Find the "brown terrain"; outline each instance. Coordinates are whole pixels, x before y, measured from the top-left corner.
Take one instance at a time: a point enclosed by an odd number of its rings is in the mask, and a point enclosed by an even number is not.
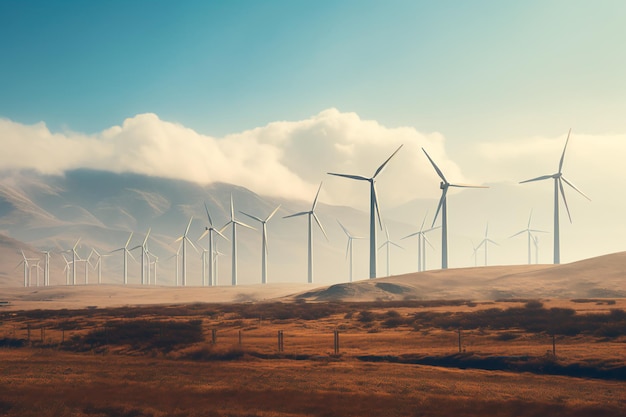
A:
[[[1,289],[0,321],[0,416],[363,416],[626,416],[626,298],[618,297],[624,289],[622,267],[623,253],[562,266],[495,267],[429,272],[319,288],[290,284],[229,288],[161,288],[97,286]],[[505,292],[516,296],[494,297]]]

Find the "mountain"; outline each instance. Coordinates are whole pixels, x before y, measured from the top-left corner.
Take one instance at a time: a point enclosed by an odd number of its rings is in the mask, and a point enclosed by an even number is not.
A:
[[[82,169],[68,172],[62,176],[45,176],[31,172],[5,173],[0,176],[0,233],[19,242],[9,248],[0,265],[1,285],[22,285],[23,271],[14,269],[21,259],[20,248],[29,247],[35,257],[43,259],[42,250],[51,250],[51,283],[65,284],[63,255],[69,259],[72,255],[68,252],[80,238],[77,252],[80,259],[87,259],[93,247],[100,253],[110,255],[103,258],[103,283],[123,283],[123,252],[109,253],[123,247],[132,232],[129,248],[141,245],[147,231],[151,229],[148,245],[151,252],[158,256],[157,280],[160,284],[173,285],[176,278],[176,252],[179,245],[174,241],[184,232],[189,220],[193,217],[189,235],[199,252],[188,249],[188,284],[201,285],[201,245],[206,247],[208,241],[197,242],[208,223],[203,204],[208,206],[215,226],[220,227],[228,221],[230,214],[230,195],[234,199],[237,218],[258,230],[238,228],[239,280],[242,284],[260,283],[261,243],[259,225],[239,212],[243,211],[264,218],[280,204],[281,208],[268,224],[269,249],[268,274],[270,282],[306,282],[307,260],[306,246],[307,238],[306,217],[283,219],[288,214],[309,210],[312,202],[262,197],[244,188],[222,183],[201,185],[189,182],[124,173],[120,174]],[[337,218],[355,233],[367,235],[368,214],[351,208],[327,205],[320,201],[317,212],[328,235],[327,241],[318,228],[314,226],[314,275],[317,282],[329,283],[346,281],[348,266],[345,257],[346,238],[337,223]],[[225,285],[231,282],[231,242],[216,238],[221,255],[218,259],[219,284]],[[140,283],[140,264],[129,257],[128,275],[130,283]],[[355,269],[355,276],[366,277],[367,259],[363,259]],[[355,244],[355,256],[367,257],[367,243]],[[97,278],[97,269],[88,267],[88,279],[92,284]],[[77,271],[77,283],[83,283],[85,279],[82,262]],[[230,227],[222,232],[230,239]],[[91,257],[92,266],[98,258]]]

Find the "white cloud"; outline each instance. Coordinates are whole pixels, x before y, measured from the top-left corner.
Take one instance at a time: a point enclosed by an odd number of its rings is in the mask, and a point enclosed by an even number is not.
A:
[[[306,120],[273,122],[265,126],[219,138],[203,135],[179,124],[164,121],[154,114],[141,114],[125,120],[121,126],[114,126],[92,136],[73,132],[53,133],[43,123],[24,125],[6,119],[0,120],[0,134],[4,150],[0,156],[0,166],[5,169],[32,169],[45,174],[59,175],[68,170],[83,168],[135,173],[194,181],[199,183],[226,182],[244,186],[260,194],[308,200],[312,198],[320,181],[324,181],[323,199],[331,203],[367,205],[368,193],[350,181],[325,175],[329,170],[368,176],[400,145],[404,147],[379,177],[379,192],[382,205],[398,204],[419,196],[434,196],[438,194],[438,180],[420,148],[425,147],[447,175],[457,181],[462,179],[460,169],[446,157],[443,137],[439,134],[423,134],[410,127],[388,128],[372,120],[362,120],[356,113],[343,113],[335,109],[327,109]]]

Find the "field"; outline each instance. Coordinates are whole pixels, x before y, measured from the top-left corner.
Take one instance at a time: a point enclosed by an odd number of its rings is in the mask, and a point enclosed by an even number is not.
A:
[[[0,415],[13,416],[311,416],[546,416],[603,416],[626,415],[626,300],[584,299],[580,300],[512,300],[495,302],[431,301],[313,303],[309,302],[171,305],[99,309],[0,311]]]

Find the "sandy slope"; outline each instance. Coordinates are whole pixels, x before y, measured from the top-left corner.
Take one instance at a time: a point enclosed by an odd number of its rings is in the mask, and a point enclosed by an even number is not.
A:
[[[10,305],[2,309],[48,309],[121,306],[134,305],[206,302],[210,303],[249,302],[274,300],[287,301],[302,299],[309,301],[364,301],[420,299],[455,299],[488,300],[507,298],[551,298],[560,299],[583,298],[626,298],[626,251],[564,265],[525,265],[466,268],[430,271],[321,287],[317,287],[313,284],[287,284],[249,285],[233,287],[153,287],[106,285],[98,286],[94,285],[69,287],[63,286],[31,288],[1,288],[0,301],[8,301]]]

